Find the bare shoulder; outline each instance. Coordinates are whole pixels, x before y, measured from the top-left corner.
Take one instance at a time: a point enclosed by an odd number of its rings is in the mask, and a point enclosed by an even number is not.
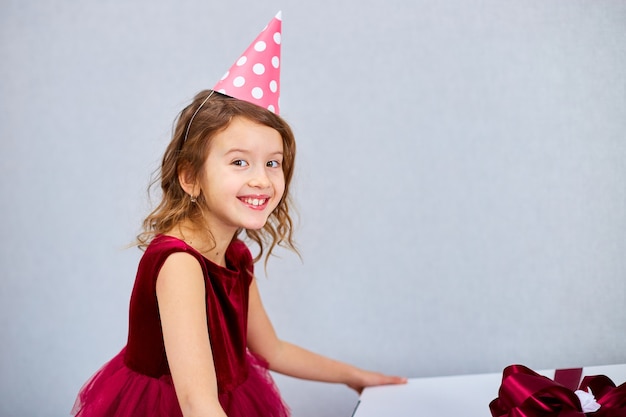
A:
[[[195,256],[187,252],[174,252],[167,257],[162,266],[157,278],[157,292],[159,292],[159,288],[167,287],[174,284],[178,286],[183,285],[192,285],[196,286],[200,284],[204,285],[203,271],[199,261]]]

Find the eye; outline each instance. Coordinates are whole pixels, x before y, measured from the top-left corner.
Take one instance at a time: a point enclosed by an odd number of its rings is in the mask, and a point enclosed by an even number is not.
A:
[[[244,167],[248,166],[248,163],[244,160],[238,159],[233,161],[232,164],[236,166]]]
[[[272,161],[268,161],[266,165],[268,167],[275,168],[279,168],[280,166],[280,162],[276,160],[270,160]]]

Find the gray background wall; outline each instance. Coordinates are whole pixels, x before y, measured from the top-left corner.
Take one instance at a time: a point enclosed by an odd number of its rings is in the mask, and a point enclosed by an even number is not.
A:
[[[319,352],[366,367],[413,377],[499,371],[512,362],[539,368],[625,363],[626,239],[626,1],[347,1],[211,1],[191,0],[84,1],[4,0],[0,5],[0,203],[1,222],[0,349],[0,416],[62,416],[68,414],[81,383],[123,346],[126,336],[127,304],[140,251],[123,247],[132,241],[149,206],[144,190],[167,142],[174,116],[200,88],[211,87],[278,10],[283,10],[283,45],[282,112],[298,134],[299,150],[295,192],[300,214],[297,236],[304,261],[286,251],[270,262],[267,280],[260,266],[262,297],[281,336]],[[276,378],[296,416],[349,416],[358,397],[346,387]]]

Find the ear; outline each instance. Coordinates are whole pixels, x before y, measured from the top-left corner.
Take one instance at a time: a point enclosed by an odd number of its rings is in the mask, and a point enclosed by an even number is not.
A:
[[[178,180],[181,187],[189,196],[196,197],[200,194],[200,187],[198,181],[189,168],[184,168],[179,170],[178,176]]]

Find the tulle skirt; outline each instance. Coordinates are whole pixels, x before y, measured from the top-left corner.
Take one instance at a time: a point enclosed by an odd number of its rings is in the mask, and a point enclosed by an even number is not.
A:
[[[172,380],[170,375],[155,378],[141,374],[128,368],[124,362],[124,349],[90,378],[79,393],[71,413],[77,417],[182,417],[182,413],[176,396]],[[248,361],[248,377],[242,384],[230,391],[219,393],[219,400],[228,417],[290,417],[290,411],[283,401],[263,359],[249,353],[247,357]]]

